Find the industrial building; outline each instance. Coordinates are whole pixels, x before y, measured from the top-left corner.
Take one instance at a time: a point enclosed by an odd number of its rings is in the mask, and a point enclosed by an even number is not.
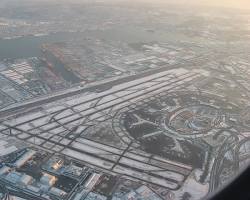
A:
[[[54,185],[57,180],[57,178],[56,177],[46,173],[45,172],[41,178],[40,177],[40,182],[45,185],[50,187]]]
[[[58,197],[64,197],[67,193],[64,191],[60,189],[53,187],[52,187],[49,192],[51,194]]]
[[[101,176],[101,174],[95,173],[93,173],[88,179],[85,184],[86,185],[84,185],[86,189],[92,190],[94,187],[98,182]]]
[[[19,168],[23,166],[26,162],[32,158],[32,156],[34,156],[36,152],[33,150],[29,150],[25,153],[18,159],[16,161],[14,164],[15,167]]]
[[[30,184],[33,180],[33,178],[31,176],[21,173],[14,171],[13,171],[9,173],[5,176],[4,177],[5,180],[13,184],[17,184],[26,185]]]

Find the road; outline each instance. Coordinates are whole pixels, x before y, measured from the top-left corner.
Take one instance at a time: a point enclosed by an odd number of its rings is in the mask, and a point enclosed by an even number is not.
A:
[[[212,168],[210,179],[209,188],[209,192],[214,192],[217,188],[218,190],[219,182],[219,177],[221,170],[221,163],[222,161],[225,157],[226,152],[233,148],[235,146],[235,142],[228,142],[228,140],[232,138],[236,141],[238,141],[237,134],[236,136],[232,134],[232,135],[228,137],[224,143],[222,145],[219,150],[216,158],[215,159],[214,164]]]

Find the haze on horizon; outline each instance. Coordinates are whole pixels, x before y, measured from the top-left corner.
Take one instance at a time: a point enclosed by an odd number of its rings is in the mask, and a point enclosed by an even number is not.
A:
[[[176,1],[168,0],[120,0],[123,1],[138,1],[143,2],[143,1],[147,2],[156,3],[169,3],[187,5],[200,5],[211,6],[226,7],[244,9],[250,9],[250,1],[248,0],[174,0]],[[103,2],[106,0],[102,0]],[[80,1],[82,0],[77,0]]]
[[[194,5],[203,6],[210,6],[223,7],[236,8],[248,10],[250,9],[250,0],[174,0],[176,1],[170,0],[22,0],[22,2],[46,2],[51,3],[55,2],[60,3],[73,3],[78,2],[76,3],[81,3],[90,2],[88,3],[95,2],[99,2],[103,3],[108,2],[115,2],[119,3],[120,2],[124,2],[133,4],[137,2],[140,3],[144,3],[142,2],[153,4],[178,4],[186,6]],[[1,0],[2,3],[20,2],[20,0]]]

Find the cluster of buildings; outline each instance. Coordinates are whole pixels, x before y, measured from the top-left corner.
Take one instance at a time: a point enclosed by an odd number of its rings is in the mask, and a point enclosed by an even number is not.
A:
[[[54,176],[45,172],[42,172],[40,179],[33,177],[23,170],[20,170],[24,165],[29,164],[32,160],[36,153],[37,152],[31,149],[26,149],[24,153],[19,157],[18,157],[14,163],[3,163],[0,169],[0,182],[6,185],[11,194],[11,190],[19,191],[21,196],[30,195],[35,197],[37,196],[43,199],[50,199],[54,197],[56,199],[60,199],[64,197],[67,193],[60,189],[55,187],[54,186],[57,180],[58,179]]]
[[[99,51],[104,47],[102,46],[94,46],[96,45],[95,41],[91,41],[94,42],[90,45],[84,43],[90,41],[79,41],[75,40],[77,41],[73,41],[65,43],[56,43],[44,44],[42,48],[47,61],[52,63],[55,67],[57,62],[61,62],[60,68],[64,68],[64,72],[66,70],[68,75],[70,73],[73,81],[77,79],[82,83],[88,83],[98,81],[105,79],[112,78],[121,75],[127,71],[115,66],[110,63],[104,59],[102,55],[99,55]]]
[[[144,70],[148,70],[158,68],[165,66],[177,64],[184,62],[186,60],[192,59],[196,57],[197,56],[195,51],[187,47],[179,47],[182,45],[170,44],[162,44],[160,45],[156,43],[148,44],[147,45],[146,43],[141,45],[140,50],[141,48],[141,53],[138,53],[134,55],[126,57],[123,58],[127,60],[123,63],[131,70],[138,71]]]
[[[25,75],[27,76],[28,74],[33,72],[34,71],[31,65],[27,62],[23,62],[15,64],[14,64],[10,67],[13,69],[4,70],[6,71],[1,71],[1,74],[5,76],[7,78],[17,83],[18,84],[23,84],[28,81],[25,77]]]
[[[6,60],[0,64],[0,82],[1,86],[0,91],[0,108],[17,102],[21,102],[35,97],[48,94],[54,91],[60,90],[69,86],[65,80],[51,68],[42,60],[33,56],[32,58],[11,60]]]
[[[73,199],[74,200],[107,200],[107,197],[103,195],[95,193],[96,192],[89,192],[89,191],[82,188],[80,192],[79,190],[78,194],[77,192]]]
[[[65,159],[56,155],[52,156],[49,154],[43,154],[37,150],[29,148],[14,151],[1,157],[0,170],[0,184],[5,186],[4,190],[1,189],[0,199],[7,197],[12,200],[24,200],[32,198],[42,200],[105,200],[109,199],[109,195],[101,192],[103,187],[109,187],[107,182],[103,181],[104,174],[96,171],[91,168],[82,165],[71,160]],[[145,185],[142,185],[138,187],[127,189],[127,192],[115,192],[115,194],[111,200],[162,200],[155,192]],[[37,162],[38,158],[46,161],[44,162]],[[38,157],[42,155],[46,155],[50,157]],[[35,172],[38,168],[39,172]],[[101,190],[97,189],[98,186]]]
[[[130,45],[129,43],[119,41],[119,42],[112,41],[108,42],[104,40],[98,39],[92,37],[84,38],[78,37],[66,42],[54,43],[47,43],[42,45],[44,56],[47,62],[52,64],[53,68],[58,68],[58,63],[60,63],[60,70],[64,72],[61,74],[68,74],[65,78],[69,78],[73,80],[77,79],[78,81],[85,85],[89,83],[110,79],[113,79],[128,75],[141,73],[142,72],[183,63],[188,60],[194,59],[200,54],[196,52],[203,47],[192,48],[189,43],[181,42],[170,42],[158,44],[157,42],[134,43]]]
[[[149,188],[147,186],[143,185],[138,188],[139,189],[133,190],[119,197],[114,196],[112,199],[113,200],[163,200],[158,195]]]
[[[96,172],[92,172],[91,169],[81,166],[77,166],[72,162],[66,165],[63,159],[56,157],[51,157],[48,162],[41,164],[44,166],[37,166],[38,168],[40,167],[39,176],[33,175],[34,171],[27,170],[37,163],[35,161],[37,152],[38,151],[28,148],[21,151],[17,151],[5,156],[7,158],[2,160],[0,171],[0,183],[5,185],[11,195],[15,191],[19,191],[19,197],[24,197],[24,199],[26,195],[32,196],[39,199],[46,200],[51,200],[74,199],[81,199],[83,195],[89,199],[94,199],[93,194],[97,200],[102,195],[96,194],[91,192],[95,186],[100,180],[102,175]],[[78,185],[87,192],[83,193],[76,193],[72,190]],[[64,176],[66,178],[64,181]]]

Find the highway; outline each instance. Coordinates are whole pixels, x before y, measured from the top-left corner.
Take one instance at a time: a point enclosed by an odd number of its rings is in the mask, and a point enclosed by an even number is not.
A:
[[[221,167],[221,163],[222,161],[225,157],[226,152],[233,148],[235,146],[235,142],[238,142],[238,138],[237,135],[233,135],[233,134],[229,136],[222,145],[219,150],[216,158],[215,159],[214,164],[212,168],[211,173],[209,185],[209,192],[213,192],[218,188],[219,184],[219,178]],[[229,139],[233,139],[236,141],[229,142]]]

